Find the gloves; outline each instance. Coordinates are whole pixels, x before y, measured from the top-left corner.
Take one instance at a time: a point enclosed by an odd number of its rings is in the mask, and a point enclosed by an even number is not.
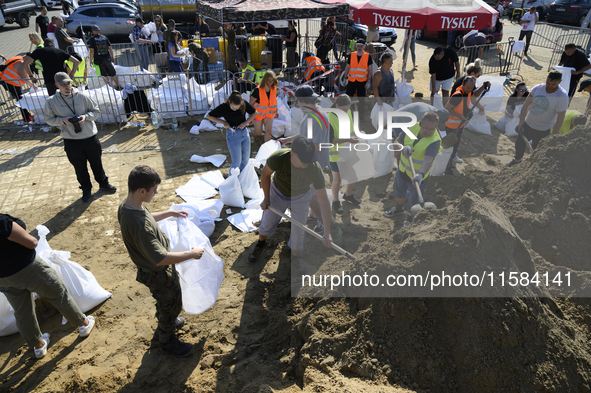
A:
[[[403,151],[402,149],[402,154],[406,157],[410,157],[413,152],[413,151],[412,147],[408,146],[404,146]]]
[[[419,172],[411,179],[413,183],[416,182],[417,182],[419,186],[422,184],[423,176],[423,174]]]

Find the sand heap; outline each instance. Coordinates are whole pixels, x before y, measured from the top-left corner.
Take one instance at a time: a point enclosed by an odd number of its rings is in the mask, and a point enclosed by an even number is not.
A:
[[[305,341],[296,360],[305,385],[313,389],[319,369],[325,374],[363,377],[378,382],[427,391],[514,391],[585,392],[591,390],[591,347],[589,343],[588,318],[568,314],[571,310],[549,298],[547,289],[530,287],[507,292],[498,286],[480,294],[466,289],[460,296],[497,296],[480,298],[428,298],[424,289],[405,292],[402,288],[371,288],[366,296],[420,296],[412,298],[368,298],[313,301],[296,299],[296,305],[301,304],[300,313],[293,320],[299,339]],[[438,178],[429,196],[444,208],[418,213],[412,226],[397,231],[388,239],[370,233],[356,252],[360,262],[352,265],[342,257],[330,258],[316,273],[329,274],[346,269],[373,274],[423,274],[444,269],[473,272],[486,269],[498,272],[571,271],[578,280],[578,288],[563,289],[563,293],[579,295],[589,292],[589,256],[591,252],[589,217],[591,210],[590,182],[585,169],[591,167],[591,140],[582,129],[565,136],[546,138],[531,158],[516,167],[504,170],[498,175],[469,174],[463,178]],[[338,293],[348,296],[366,295],[356,289]],[[458,295],[444,290],[435,294],[443,296]],[[315,288],[309,292],[320,296],[319,288]],[[553,287],[552,293],[560,292],[560,288]]]

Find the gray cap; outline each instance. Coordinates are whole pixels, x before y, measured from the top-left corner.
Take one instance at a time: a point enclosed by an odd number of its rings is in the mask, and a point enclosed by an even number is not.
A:
[[[318,96],[314,91],[312,87],[307,85],[306,85],[299,87],[295,92],[295,97],[298,98],[318,97]]]
[[[100,29],[98,25],[93,25],[92,27],[92,31],[100,31]]]
[[[54,81],[59,84],[64,84],[67,82],[72,82],[72,80],[69,76],[69,75],[64,72],[57,72],[54,77]]]

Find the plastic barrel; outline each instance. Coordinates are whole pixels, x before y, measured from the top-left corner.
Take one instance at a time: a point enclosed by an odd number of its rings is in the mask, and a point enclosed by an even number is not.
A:
[[[267,38],[267,46],[268,50],[272,52],[272,68],[277,69],[282,67],[283,59],[283,44],[281,39],[279,35],[272,35]]]
[[[237,51],[241,52],[237,55],[237,59],[238,61],[241,57],[242,58],[246,59],[247,57],[248,37],[242,35],[238,35],[237,37],[236,35],[236,41]]]
[[[266,37],[262,36],[251,36],[248,41],[249,43],[249,47],[251,56],[251,64],[255,69],[259,70],[261,63],[261,52],[265,50]]]

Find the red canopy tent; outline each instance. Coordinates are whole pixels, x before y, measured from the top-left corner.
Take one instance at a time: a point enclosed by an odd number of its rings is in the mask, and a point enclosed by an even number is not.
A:
[[[484,29],[488,26],[495,26],[498,16],[498,12],[481,0],[352,0],[322,0],[323,2],[339,4],[349,4],[350,8],[349,18],[355,22],[371,26],[379,26],[415,30],[422,30],[426,27],[430,30],[438,31],[445,30]]]

